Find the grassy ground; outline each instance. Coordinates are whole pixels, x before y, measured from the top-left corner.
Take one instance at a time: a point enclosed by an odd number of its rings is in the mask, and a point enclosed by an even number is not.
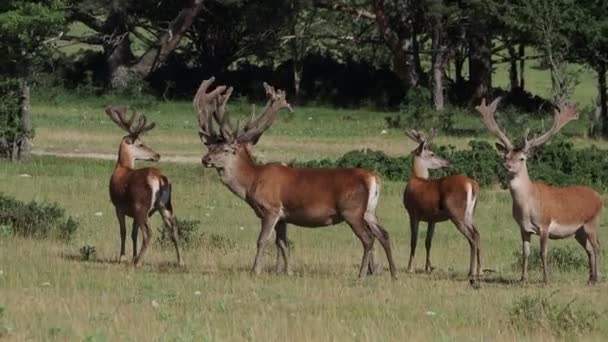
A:
[[[384,187],[378,214],[391,234],[400,279],[392,282],[386,269],[380,274],[359,281],[355,278],[361,254],[360,244],[346,225],[316,230],[291,227],[288,235],[294,244],[292,259],[295,275],[289,278],[270,271],[259,277],[252,277],[248,271],[254,257],[258,223],[251,210],[221,185],[215,173],[192,164],[159,163],[174,184],[174,203],[179,217],[200,220],[203,231],[220,235],[235,242],[235,247],[219,249],[212,245],[202,245],[185,251],[187,266],[183,269],[173,268],[174,254],[155,243],[146,257],[144,267],[137,270],[115,263],[119,244],[118,228],[107,193],[108,180],[114,162],[37,156],[28,162],[0,164],[2,191],[23,200],[45,200],[58,202],[80,221],[81,227],[73,241],[67,244],[19,239],[1,239],[0,280],[0,325],[9,330],[9,339],[20,340],[187,340],[366,340],[469,340],[492,339],[501,340],[573,337],[600,340],[608,331],[608,316],[604,315],[606,283],[592,288],[584,286],[586,278],[585,266],[573,272],[552,272],[551,285],[542,288],[538,268],[531,273],[531,284],[524,286],[514,283],[518,276],[515,253],[519,250],[519,233],[510,215],[508,192],[485,190],[481,197],[477,217],[481,229],[483,267],[489,269],[479,290],[471,289],[466,281],[468,248],[463,237],[448,223],[438,225],[433,247],[434,273],[404,274],[409,247],[408,221],[401,204],[401,194],[404,184],[388,182]],[[522,316],[510,313],[521,299],[548,297],[561,309],[570,307],[583,312],[576,319],[587,319],[595,313],[600,315],[589,332],[564,331],[545,323],[527,325],[517,321]],[[97,261],[82,261],[77,250],[86,243],[97,248]],[[574,245],[580,257],[584,252],[572,241],[551,242],[552,246]],[[416,265],[423,267],[423,228]],[[274,265],[274,250],[273,246],[265,259],[268,270]],[[385,268],[386,262],[379,248],[375,254]],[[156,217],[153,221],[155,229],[161,226]]]
[[[23,200],[56,201],[80,221],[80,229],[71,243],[0,238],[0,335],[10,340],[86,340],[90,341],[141,340],[209,341],[262,340],[335,341],[450,340],[539,340],[570,339],[603,340],[608,332],[606,282],[592,288],[584,286],[587,277],[586,263],[570,271],[552,271],[550,286],[541,287],[539,268],[532,268],[530,285],[518,285],[517,254],[520,248],[519,233],[510,213],[511,200],[508,192],[484,189],[476,215],[481,230],[483,267],[487,270],[479,290],[472,289],[466,281],[468,247],[464,239],[450,223],[438,224],[433,246],[434,273],[405,274],[404,270],[409,252],[408,220],[400,201],[405,183],[385,183],[378,214],[391,234],[400,279],[392,282],[386,269],[378,275],[357,281],[356,274],[362,251],[358,241],[345,224],[325,229],[289,228],[289,239],[293,241],[292,264],[296,275],[289,277],[271,272],[274,261],[274,247],[264,260],[269,272],[254,278],[248,271],[252,263],[259,224],[251,210],[226,189],[213,171],[203,169],[199,162],[203,148],[197,137],[191,105],[187,102],[157,102],[145,107],[145,112],[157,122],[157,128],[143,139],[165,156],[185,163],[158,163],[174,184],[174,201],[178,217],[201,220],[201,231],[233,241],[235,246],[223,249],[207,243],[185,251],[186,268],[180,270],[172,266],[175,256],[154,242],[141,269],[115,263],[119,248],[118,227],[106,189],[114,161],[38,156],[22,163],[0,163],[0,191]],[[282,115],[256,148],[256,156],[263,161],[336,157],[352,149],[371,148],[402,156],[414,148],[398,129],[384,131],[384,112],[297,108],[294,115]],[[107,119],[101,108],[115,101],[108,98],[82,99],[67,96],[52,102],[35,102],[36,152],[59,153],[114,158],[122,132]],[[552,241],[549,246],[573,247],[575,260],[583,257],[583,250],[572,240]],[[464,148],[471,137],[440,137],[436,142]],[[96,247],[97,259],[83,262],[78,251],[85,243]],[[477,116],[463,114],[456,122],[469,128],[481,129]],[[419,238],[417,265],[421,269],[424,259],[424,227]],[[606,142],[594,142],[577,137],[573,138],[579,146],[596,143],[605,148]],[[242,115],[249,110],[238,103],[232,110]],[[386,267],[385,259],[378,248],[376,258]],[[153,219],[156,237],[161,220]],[[585,126],[571,128],[578,136]],[[488,138],[479,131],[474,138]]]

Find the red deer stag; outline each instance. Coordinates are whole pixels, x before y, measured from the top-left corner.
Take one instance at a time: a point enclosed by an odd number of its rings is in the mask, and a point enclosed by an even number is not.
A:
[[[448,161],[434,154],[431,148],[431,141],[437,133],[435,129],[427,136],[417,130],[409,130],[404,133],[418,145],[414,152],[412,175],[405,189],[403,200],[410,219],[411,241],[410,256],[407,269],[409,273],[413,271],[419,224],[420,221],[428,222],[428,226],[425,243],[426,251],[426,259],[425,272],[431,272],[430,251],[436,223],[451,220],[457,228],[466,238],[470,246],[470,258],[469,277],[474,283],[480,274],[481,265],[480,254],[480,236],[474,221],[474,214],[479,193],[479,184],[474,180],[462,175],[453,175],[439,179],[429,179],[429,169],[436,169],[450,166]]]
[[[546,142],[570,121],[579,118],[575,106],[562,104],[555,111],[552,127],[542,135],[528,140],[529,128],[524,134],[523,146],[516,148],[499,127],[494,116],[500,97],[486,106],[485,98],[477,108],[486,127],[500,141],[495,145],[504,158],[504,166],[510,177],[509,187],[513,202],[512,209],[513,217],[520,227],[523,253],[521,282],[527,281],[527,273],[531,234],[540,235],[541,260],[543,268],[543,283],[548,283],[547,266],[547,251],[548,239],[558,239],[574,236],[587,252],[590,270],[589,284],[595,284],[599,278],[598,271],[599,245],[598,232],[602,202],[599,194],[585,186],[554,187],[538,181],[534,182],[530,180],[526,162],[533,150]]]
[[[268,102],[262,114],[258,116],[254,114],[244,126],[233,128],[226,110],[226,104],[232,92],[233,87],[218,86],[212,92],[207,92],[214,78],[202,82],[194,99],[194,105],[199,116],[200,136],[209,151],[202,159],[203,166],[215,168],[224,184],[236,195],[247,202],[261,220],[261,229],[257,242],[257,252],[253,267],[254,274],[261,274],[263,253],[272,231],[276,230],[276,245],[283,259],[285,273],[290,274],[287,243],[287,223],[305,227],[318,227],[332,225],[346,221],[363,244],[364,250],[359,276],[363,275],[366,268],[370,264],[374,239],[378,238],[386,253],[392,277],[396,278],[389,235],[379,223],[375,213],[380,193],[380,180],[376,175],[364,169],[324,169],[294,168],[278,163],[259,165],[254,162],[250,151],[262,135],[272,124],[281,109],[291,109],[282,90],[277,90],[264,83]],[[219,132],[214,131],[213,121],[219,124]],[[277,257],[277,272],[280,269]]]
[[[169,232],[170,237],[175,247],[178,265],[182,265],[179,248],[177,241],[178,230],[171,203],[171,184],[158,168],[147,168],[135,169],[135,160],[159,161],[160,155],[145,145],[139,138],[141,134],[154,128],[155,123],[148,123],[146,116],[135,112],[128,118],[126,107],[108,106],[105,111],[111,120],[128,133],[122,140],[119,147],[118,160],[110,181],[110,197],[116,211],[116,215],[120,225],[121,247],[119,261],[123,261],[125,257],[125,242],[126,236],[125,215],[133,218],[132,236],[133,248],[133,264],[138,267],[149,245],[152,232],[147,218],[158,211]],[[137,240],[139,227],[143,234],[143,245],[137,255]]]

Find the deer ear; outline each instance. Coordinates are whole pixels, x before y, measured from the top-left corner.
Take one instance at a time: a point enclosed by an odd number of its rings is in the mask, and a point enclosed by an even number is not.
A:
[[[424,143],[420,143],[417,148],[413,151],[414,155],[420,155],[423,151],[425,148],[425,143],[423,142]]]
[[[495,145],[499,153],[504,156],[504,155],[508,154],[509,151],[508,150],[502,143],[497,142]]]

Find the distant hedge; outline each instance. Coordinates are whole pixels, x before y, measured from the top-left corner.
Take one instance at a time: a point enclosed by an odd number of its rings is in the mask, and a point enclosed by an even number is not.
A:
[[[549,184],[561,186],[577,184],[590,186],[601,191],[608,190],[608,151],[599,149],[595,146],[584,148],[575,148],[572,142],[558,140],[537,150],[535,154],[528,162],[528,170],[532,180],[541,180]],[[494,147],[489,142],[473,140],[469,142],[470,149],[464,150],[456,150],[454,146],[438,146],[433,151],[449,160],[452,165],[448,168],[431,171],[432,177],[440,177],[452,174],[463,174],[475,179],[483,186],[499,185],[506,189],[508,182],[507,176],[500,159]],[[394,181],[406,181],[410,177],[412,159],[411,155],[399,157],[389,157],[383,152],[368,149],[348,152],[336,160],[325,159],[303,162],[293,161],[292,165],[302,167],[359,167],[375,171],[381,175],[384,179]]]

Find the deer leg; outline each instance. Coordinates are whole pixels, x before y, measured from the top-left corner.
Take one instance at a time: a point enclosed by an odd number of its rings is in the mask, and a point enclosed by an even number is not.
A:
[[[543,283],[546,285],[548,282],[548,276],[547,257],[548,241],[549,233],[549,229],[550,228],[546,227],[540,229],[540,255],[543,271]]]
[[[176,220],[173,212],[166,208],[162,207],[163,208],[159,208],[159,212],[165,225],[169,232],[170,239],[174,245],[176,251],[177,263],[179,266],[183,266],[183,261],[182,261],[179,247],[178,242],[178,228]]]
[[[392,249],[391,247],[389,234],[379,223],[377,217],[372,213],[368,212],[364,214],[364,218],[370,231],[379,241],[385,251],[386,256],[389,264],[389,269],[391,273],[391,277],[394,279],[397,279],[396,270],[392,254]],[[372,241],[371,247],[373,247],[373,239]]]
[[[363,254],[358,277],[361,278],[365,274],[365,270],[369,267],[370,257],[370,252],[373,246],[373,241],[374,239],[372,235],[368,230],[366,222],[363,220],[358,221],[354,220],[352,221],[347,221],[352,230],[355,234],[360,240],[363,246]]]
[[[151,236],[152,233],[149,225],[147,221],[147,220],[142,224],[138,226],[142,228],[143,237],[143,241],[142,246],[137,256],[134,261],[134,265],[138,268],[141,264],[141,261],[150,244]]]
[[[135,223],[135,219],[132,226],[131,239],[132,237],[132,251],[133,259],[134,261],[137,255],[137,250],[138,236],[139,228],[138,224]]]
[[[586,232],[584,228],[578,230],[575,235],[575,238],[579,243],[585,250],[588,256],[589,276],[588,284],[593,285],[598,281],[597,266],[597,260],[599,256],[599,243],[598,243],[595,235],[591,235]],[[594,239],[597,243],[593,243]]]
[[[253,267],[253,272],[257,275],[261,274],[262,268],[262,262],[264,250],[269,238],[279,219],[278,215],[274,215],[270,216],[265,216],[262,220],[262,225],[261,230],[258,237],[257,244],[257,251]]]
[[[291,275],[291,271],[289,265],[289,255],[287,235],[287,225],[284,221],[280,221],[275,225],[276,237],[277,253],[276,272],[279,273],[282,271],[287,275]],[[283,260],[283,268],[280,267],[280,260],[281,256]]]
[[[452,221],[459,231],[464,235],[468,242],[470,247],[470,263],[468,275],[469,279],[473,282],[477,281],[476,280],[474,271],[476,268],[476,249],[477,251],[475,240],[473,234],[465,224],[456,220],[452,220]]]
[[[471,223],[468,227],[474,239],[476,248],[476,277],[480,278],[481,272],[481,268],[480,247],[480,235],[478,230],[475,224]]]
[[[531,233],[526,232],[522,228],[521,232],[522,240],[522,272],[520,281],[523,282],[527,282],[528,280],[528,264],[530,252],[530,245]]]
[[[407,272],[413,272],[414,270],[414,261],[417,242],[419,224],[418,220],[410,216],[410,255],[407,268]]]
[[[125,216],[117,207],[116,210],[116,216],[118,220],[120,229],[120,236],[121,240],[120,251],[119,260],[118,258],[119,263],[124,261],[125,257],[125,251],[126,233],[126,229]]]
[[[427,233],[425,241],[426,257],[425,272],[430,273],[432,270],[431,262],[430,258],[430,254],[435,227],[435,223],[433,222],[429,222],[428,224]]]
[[[368,275],[372,275],[376,272],[377,268],[377,264],[375,263],[374,248],[375,238],[372,237],[372,245],[369,257],[368,269],[367,272]]]

